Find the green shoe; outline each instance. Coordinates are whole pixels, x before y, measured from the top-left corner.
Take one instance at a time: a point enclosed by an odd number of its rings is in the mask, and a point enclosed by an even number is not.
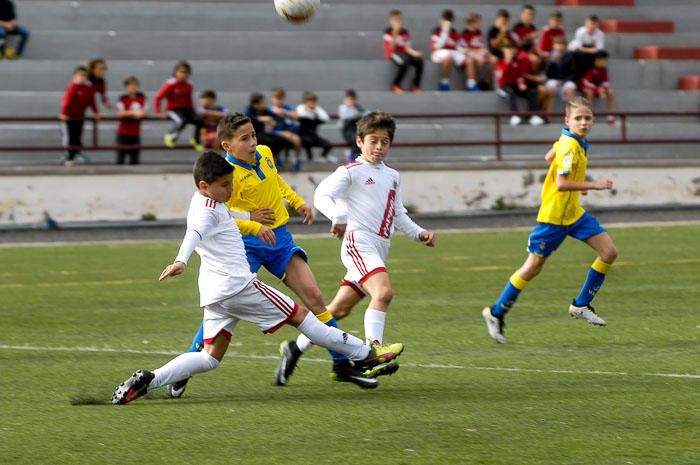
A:
[[[376,378],[380,376],[390,376],[397,372],[400,367],[399,363],[395,360],[392,360],[386,363],[380,364],[372,368],[368,369],[363,372],[364,376],[371,378]]]
[[[166,147],[171,149],[175,147],[175,140],[172,134],[168,133],[167,132],[164,136],[164,143]]]
[[[203,145],[199,142],[197,142],[195,138],[190,138],[189,142],[190,142],[195,150],[195,151],[199,152],[203,152],[205,149],[204,145]]]
[[[393,343],[395,344],[381,345],[372,345],[368,357],[363,360],[355,361],[355,366],[359,369],[366,373],[369,370],[380,367],[379,365],[387,364],[399,356],[404,351],[404,344],[400,343]]]

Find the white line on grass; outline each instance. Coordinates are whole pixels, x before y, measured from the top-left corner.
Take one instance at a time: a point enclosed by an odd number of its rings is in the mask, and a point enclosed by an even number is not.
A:
[[[586,371],[505,367],[468,366],[448,364],[421,364],[403,363],[402,366],[430,369],[449,369],[506,372],[527,373],[556,374],[588,375],[621,376],[663,377],[670,378],[700,379],[700,374],[689,374],[642,372],[600,371],[596,370]],[[0,344],[0,350],[16,350],[62,352],[122,353],[153,355],[178,355],[183,351],[171,350],[148,350],[120,348],[76,347],[56,346],[52,347],[7,345]],[[232,352],[229,356],[246,359],[278,360],[279,356],[271,355],[243,354]],[[319,363],[328,363],[327,359],[308,358],[304,357],[304,361]]]

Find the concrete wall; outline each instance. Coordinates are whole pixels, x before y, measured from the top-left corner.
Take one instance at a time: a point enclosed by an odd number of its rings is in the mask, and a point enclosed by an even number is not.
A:
[[[145,213],[154,213],[158,219],[184,219],[194,187],[191,174],[156,174],[44,176],[3,176],[0,198],[0,225],[38,222],[44,209],[58,221],[135,220]],[[523,207],[534,207],[538,205],[542,179],[545,173],[544,169],[487,169],[483,170],[407,171],[402,173],[404,200],[413,210],[423,212],[457,212],[492,208],[501,199],[505,204]],[[700,205],[700,166],[665,168],[604,168],[590,169],[589,173],[593,178],[610,177],[615,181],[615,190],[608,192],[590,192],[584,202],[592,206],[659,205],[669,204]],[[310,201],[315,186],[328,172],[285,174],[287,181],[305,198]]]

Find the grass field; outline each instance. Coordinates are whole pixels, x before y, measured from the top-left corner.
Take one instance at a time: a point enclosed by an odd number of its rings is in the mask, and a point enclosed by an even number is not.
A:
[[[273,387],[272,377],[279,343],[294,334],[291,328],[263,337],[252,324],[239,325],[228,355],[220,369],[192,380],[184,398],[171,401],[162,389],[124,407],[108,404],[114,386],[138,368],[156,368],[187,346],[200,320],[196,290],[197,260],[193,261],[186,275],[158,284],[157,274],[177,254],[177,242],[0,248],[0,464],[109,464],[113,463],[240,464],[635,464],[700,464],[700,352],[699,275],[700,225],[611,229],[621,255],[595,303],[610,326],[600,329],[567,317],[568,304],[577,291],[594,256],[582,243],[567,241],[538,279],[532,283],[508,318],[508,344],[500,347],[488,338],[479,310],[497,297],[509,275],[522,262],[527,232],[517,231],[440,235],[437,249],[429,249],[400,237],[395,240],[389,265],[395,291],[385,339],[407,343],[400,371],[372,392],[329,380],[325,351],[315,348],[301,364],[288,387]],[[338,242],[331,239],[301,239],[324,293],[330,299],[343,272],[338,257]],[[341,325],[361,335],[362,307]]]

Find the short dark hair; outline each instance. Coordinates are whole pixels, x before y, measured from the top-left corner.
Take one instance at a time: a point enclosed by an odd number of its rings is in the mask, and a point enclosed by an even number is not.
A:
[[[588,20],[595,22],[599,22],[599,17],[597,15],[593,14],[587,17]]]
[[[186,74],[191,74],[191,68],[190,64],[186,61],[180,61],[174,66],[173,71],[173,76],[177,71],[177,70],[182,68],[183,69],[188,73]]]
[[[199,182],[203,181],[210,184],[223,176],[233,172],[233,166],[226,161],[221,155],[214,151],[205,151],[199,156],[194,165],[193,170],[195,185],[199,187]]]
[[[477,13],[471,12],[472,13],[468,13],[465,17],[465,21],[467,24],[471,24],[479,20],[481,20],[481,15]]]
[[[264,100],[264,95],[260,93],[254,93],[250,95],[249,101],[250,105],[254,105]]]
[[[555,10],[557,11],[553,11],[550,15],[550,17],[555,17],[561,20],[563,17],[563,15],[561,11]]]
[[[214,100],[218,99],[217,98],[216,92],[213,90],[205,90],[201,92],[200,97],[201,98],[208,98]]]
[[[318,99],[317,95],[314,93],[309,91],[305,91],[302,96],[302,100],[303,102],[310,101],[317,101]]]
[[[82,72],[88,74],[88,71],[86,67],[81,65],[79,66],[78,66],[74,69],[73,74],[74,75],[80,72]]]
[[[353,89],[348,89],[345,91],[345,95],[346,97],[357,98],[357,92]]]
[[[226,140],[232,140],[237,129],[246,124],[252,123],[251,122],[250,118],[240,113],[226,114],[219,122],[217,126],[217,138],[219,142]]]
[[[508,19],[510,18],[510,13],[505,9],[500,9],[497,11],[496,18],[501,17]]]
[[[140,85],[138,78],[134,76],[129,76],[125,78],[123,82],[123,86],[125,87],[131,84],[136,84],[137,86]]]
[[[389,113],[379,112],[374,111],[364,116],[357,122],[357,134],[362,140],[367,135],[379,129],[386,129],[389,135],[390,141],[393,141],[396,128],[396,123]]]
[[[453,21],[454,19],[454,13],[452,10],[448,9],[446,10],[444,10],[441,15],[441,18],[448,21]]]
[[[534,6],[530,4],[527,4],[523,6],[521,11],[527,10],[531,10],[531,11],[535,12],[536,10]]]
[[[390,10],[389,15],[389,17],[398,16],[402,16],[402,12],[401,11],[397,9],[392,9],[394,10]]]
[[[607,51],[603,50],[598,50],[594,55],[594,59],[597,59],[601,58],[606,59],[609,57],[609,53]]]
[[[284,98],[286,97],[286,93],[284,89],[280,87],[275,87],[271,89],[271,94],[273,97]]]

